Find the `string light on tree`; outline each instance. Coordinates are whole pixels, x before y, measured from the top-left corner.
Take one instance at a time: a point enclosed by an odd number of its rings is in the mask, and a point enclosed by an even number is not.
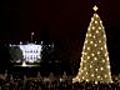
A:
[[[90,44],[93,44],[93,41],[90,41]]]
[[[92,16],[91,21],[88,27],[88,31],[87,31],[84,44],[83,48],[84,48],[82,52],[82,59],[80,63],[80,66],[79,71],[76,77],[74,78],[73,79],[73,83],[77,82],[81,82],[85,81],[87,82],[91,81],[95,81],[95,84],[99,83],[97,82],[106,83],[111,83],[112,81],[110,67],[109,56],[107,48],[107,41],[106,36],[103,25],[102,26],[102,22],[98,14],[96,13],[98,9],[99,8],[95,5],[93,8],[93,10],[96,12],[93,14],[93,18]],[[87,53],[86,55],[84,54]]]
[[[95,56],[95,54],[93,53],[90,55]]]
[[[95,24],[99,23],[97,22],[99,21],[95,21]]]
[[[103,28],[99,27],[97,28],[100,30]]]
[[[101,71],[104,70],[102,66],[100,69]]]
[[[100,53],[100,51],[97,51],[98,56]]]
[[[91,74],[91,77],[94,77],[94,74]]]
[[[93,36],[94,40],[96,37],[94,34]]]
[[[95,30],[95,27],[93,25],[92,29]]]

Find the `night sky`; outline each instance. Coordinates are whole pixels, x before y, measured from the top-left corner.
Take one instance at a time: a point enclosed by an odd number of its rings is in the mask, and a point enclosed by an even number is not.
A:
[[[119,0],[1,0],[0,3],[1,10],[0,11],[0,23],[1,21],[0,28],[0,43],[5,44],[11,43],[15,43],[21,41],[29,41],[30,39],[30,34],[33,30],[35,33],[34,41],[35,40],[39,41],[44,40],[49,40],[54,42],[57,48],[57,50],[60,50],[61,54],[66,57],[67,57],[67,60],[71,60],[76,61],[79,65],[80,60],[79,59],[81,55],[82,48],[84,41],[86,32],[92,16],[94,12],[92,8],[95,4],[99,7],[98,13],[102,20],[104,25],[107,37],[108,49],[109,51],[112,70],[113,73],[119,73],[120,71],[120,66],[119,68],[120,62],[120,33],[120,5]]]

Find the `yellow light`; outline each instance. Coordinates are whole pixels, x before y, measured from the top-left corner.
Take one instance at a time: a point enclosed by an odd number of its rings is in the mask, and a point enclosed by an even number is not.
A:
[[[94,77],[94,74],[91,74],[91,77]]]
[[[94,11],[96,12],[98,9],[99,8],[95,5],[93,8]],[[94,15],[96,15],[95,13]]]
[[[109,61],[109,57],[107,57],[107,61]]]
[[[90,50],[90,47],[87,47],[87,50]]]
[[[89,37],[93,36],[91,35],[93,34],[89,34]]]
[[[95,39],[96,37],[94,34],[93,38]]]
[[[97,44],[94,44],[95,47],[97,47]]]
[[[86,34],[86,37],[88,37],[88,34]]]
[[[84,52],[81,53],[84,55]]]
[[[85,46],[82,48],[85,49]]]
[[[84,55],[87,55],[86,51],[85,53],[84,51]]]
[[[100,19],[100,24],[102,24],[102,21]]]
[[[100,70],[103,71],[103,67],[101,67]]]
[[[95,81],[95,84],[98,84],[98,81]]]
[[[86,72],[86,75],[88,75],[88,72]]]
[[[102,29],[99,25],[98,29],[101,30]]]
[[[109,72],[110,77],[111,76],[111,72]]]
[[[99,40],[99,44],[100,43],[103,41]]]
[[[82,61],[85,63],[86,63],[86,60]]]
[[[106,35],[103,35],[104,38],[106,38]]]
[[[100,51],[97,51],[98,56],[100,53]]]
[[[95,71],[98,71],[98,68],[96,68]]]
[[[90,56],[87,56],[87,59],[90,59]]]
[[[105,49],[107,49],[107,47],[108,46],[104,45]]]
[[[90,31],[91,30],[89,26],[88,31]]]
[[[94,58],[95,62],[97,59],[95,56]]]
[[[94,66],[90,65],[90,69],[91,68]]]
[[[101,47],[101,50],[103,50],[103,47]]]
[[[106,54],[105,52],[105,56],[108,56],[107,52]]]
[[[98,14],[95,14],[95,17],[98,18],[99,17]]]
[[[85,79],[84,75],[82,78],[83,79]]]
[[[80,66],[84,65],[82,64],[84,63],[80,63]]]
[[[95,30],[95,27],[93,25],[92,29]]]
[[[96,33],[97,34],[100,32],[97,30]]]
[[[99,23],[97,22],[99,21],[95,21],[95,24]]]
[[[83,71],[84,70],[81,70],[81,74]],[[79,73],[79,75],[80,75],[80,74]]]
[[[103,58],[102,62],[105,63],[105,60]]]
[[[86,79],[86,82],[89,82],[89,79]]]
[[[88,40],[86,40],[85,42],[87,45],[88,41]],[[87,35],[88,35],[88,34],[87,33]]]
[[[100,77],[101,76],[97,76],[98,80]]]
[[[93,53],[90,55],[95,56],[95,54]]]
[[[91,21],[94,21],[94,18],[91,18]]]
[[[103,78],[100,79],[103,80]]]
[[[93,44],[93,41],[90,41],[90,44]]]
[[[84,66],[84,70],[87,70],[86,66],[85,68]]]
[[[107,75],[105,73],[104,77],[107,78]]]
[[[110,67],[111,66],[107,65],[107,68],[110,69]]]

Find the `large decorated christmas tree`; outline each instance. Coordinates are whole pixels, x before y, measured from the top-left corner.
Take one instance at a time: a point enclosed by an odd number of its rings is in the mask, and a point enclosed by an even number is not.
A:
[[[93,17],[91,19],[90,25],[89,25],[84,44],[81,58],[80,68],[76,77],[74,78],[73,79],[73,83],[77,82],[81,82],[85,81],[88,82],[92,82],[90,81],[97,83],[99,82],[104,83],[110,83],[112,82],[110,66],[109,56],[107,48],[107,44],[105,43],[107,43],[106,36],[102,22],[99,16],[96,12],[98,9],[99,8],[95,5],[93,8],[95,12],[93,15]]]

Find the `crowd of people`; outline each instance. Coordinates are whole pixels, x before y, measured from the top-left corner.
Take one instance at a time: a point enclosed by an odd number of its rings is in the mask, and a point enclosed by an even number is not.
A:
[[[66,72],[64,72],[64,74],[60,77],[54,76],[53,72],[52,74],[51,72],[48,77],[42,77],[39,71],[36,77],[27,77],[25,74],[22,78],[13,76],[12,74],[10,75],[4,74],[4,76],[0,75],[0,90],[120,90],[120,83],[116,81],[116,82],[109,84],[101,84],[103,83],[94,84],[94,82],[90,82],[88,83],[84,82],[78,83],[79,82],[73,83],[72,82],[72,78],[71,76],[67,76]]]

